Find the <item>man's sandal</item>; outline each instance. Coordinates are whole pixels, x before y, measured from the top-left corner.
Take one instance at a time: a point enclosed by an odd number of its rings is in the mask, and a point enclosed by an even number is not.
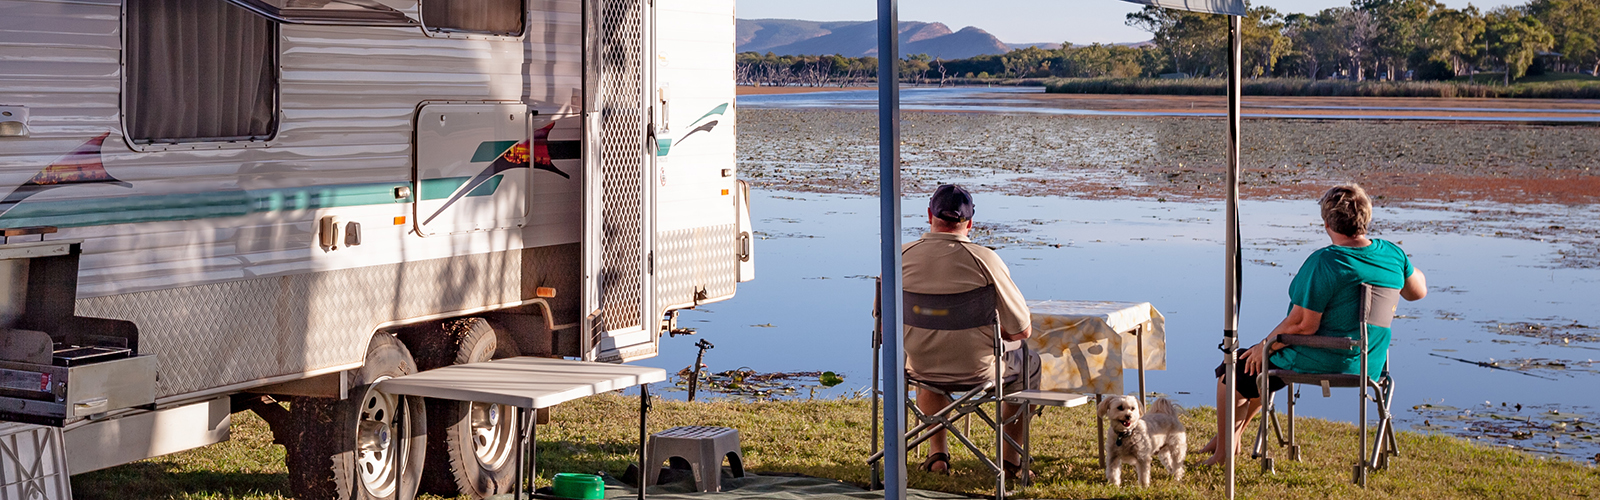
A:
[[[951,473],[950,457],[947,453],[940,452],[930,454],[920,466],[922,470],[939,474],[950,475]],[[944,463],[944,470],[936,470],[933,468],[936,463]]]

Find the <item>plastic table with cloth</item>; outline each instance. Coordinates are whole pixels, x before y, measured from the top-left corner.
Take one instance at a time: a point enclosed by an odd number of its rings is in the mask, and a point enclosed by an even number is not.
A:
[[[1027,302],[1032,320],[1032,333],[1027,341],[1030,348],[1039,354],[1041,365],[1040,390],[1095,395],[1097,406],[1104,394],[1124,394],[1124,370],[1137,369],[1140,404],[1146,403],[1144,370],[1166,370],[1165,319],[1149,302],[1078,301],[1044,300]],[[1103,421],[1097,417],[1097,442],[1104,440]],[[1101,459],[1103,464],[1103,443],[1099,444]]]

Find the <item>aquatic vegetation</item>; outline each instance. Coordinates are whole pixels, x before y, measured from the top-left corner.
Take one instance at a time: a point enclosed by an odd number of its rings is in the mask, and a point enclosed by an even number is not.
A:
[[[820,395],[831,396],[831,392],[825,390],[842,384],[845,379],[843,375],[832,371],[807,371],[762,373],[747,367],[713,373],[704,369],[700,370],[697,391],[715,394],[734,401],[764,401],[790,399],[812,399]],[[667,392],[686,392],[694,375],[693,367],[685,367],[676,374]]]
[[[1487,322],[1486,326],[1492,331],[1501,335],[1517,336],[1537,339],[1549,344],[1566,345],[1574,342],[1587,343],[1600,342],[1600,327],[1585,325],[1575,320],[1564,320],[1550,318],[1542,321],[1494,322]]]
[[[1553,403],[1524,405],[1510,402],[1486,402],[1463,408],[1437,403],[1425,403],[1413,406],[1410,415],[1399,416],[1402,421],[1411,423],[1413,429],[1461,437],[1485,444],[1521,450],[1539,455],[1586,459],[1600,446],[1600,418],[1591,407]]]

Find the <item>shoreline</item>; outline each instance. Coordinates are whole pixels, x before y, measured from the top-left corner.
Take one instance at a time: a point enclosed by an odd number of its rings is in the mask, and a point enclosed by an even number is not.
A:
[[[736,85],[736,95],[740,96],[749,95],[779,95],[827,92],[850,91],[877,90],[877,87],[800,87],[756,86]]]

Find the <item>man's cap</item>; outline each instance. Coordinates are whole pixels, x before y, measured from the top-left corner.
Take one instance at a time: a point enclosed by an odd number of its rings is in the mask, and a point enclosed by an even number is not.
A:
[[[954,184],[939,185],[931,197],[929,207],[935,216],[942,220],[949,222],[963,222],[971,219],[974,214],[974,204],[972,196],[964,187]]]

